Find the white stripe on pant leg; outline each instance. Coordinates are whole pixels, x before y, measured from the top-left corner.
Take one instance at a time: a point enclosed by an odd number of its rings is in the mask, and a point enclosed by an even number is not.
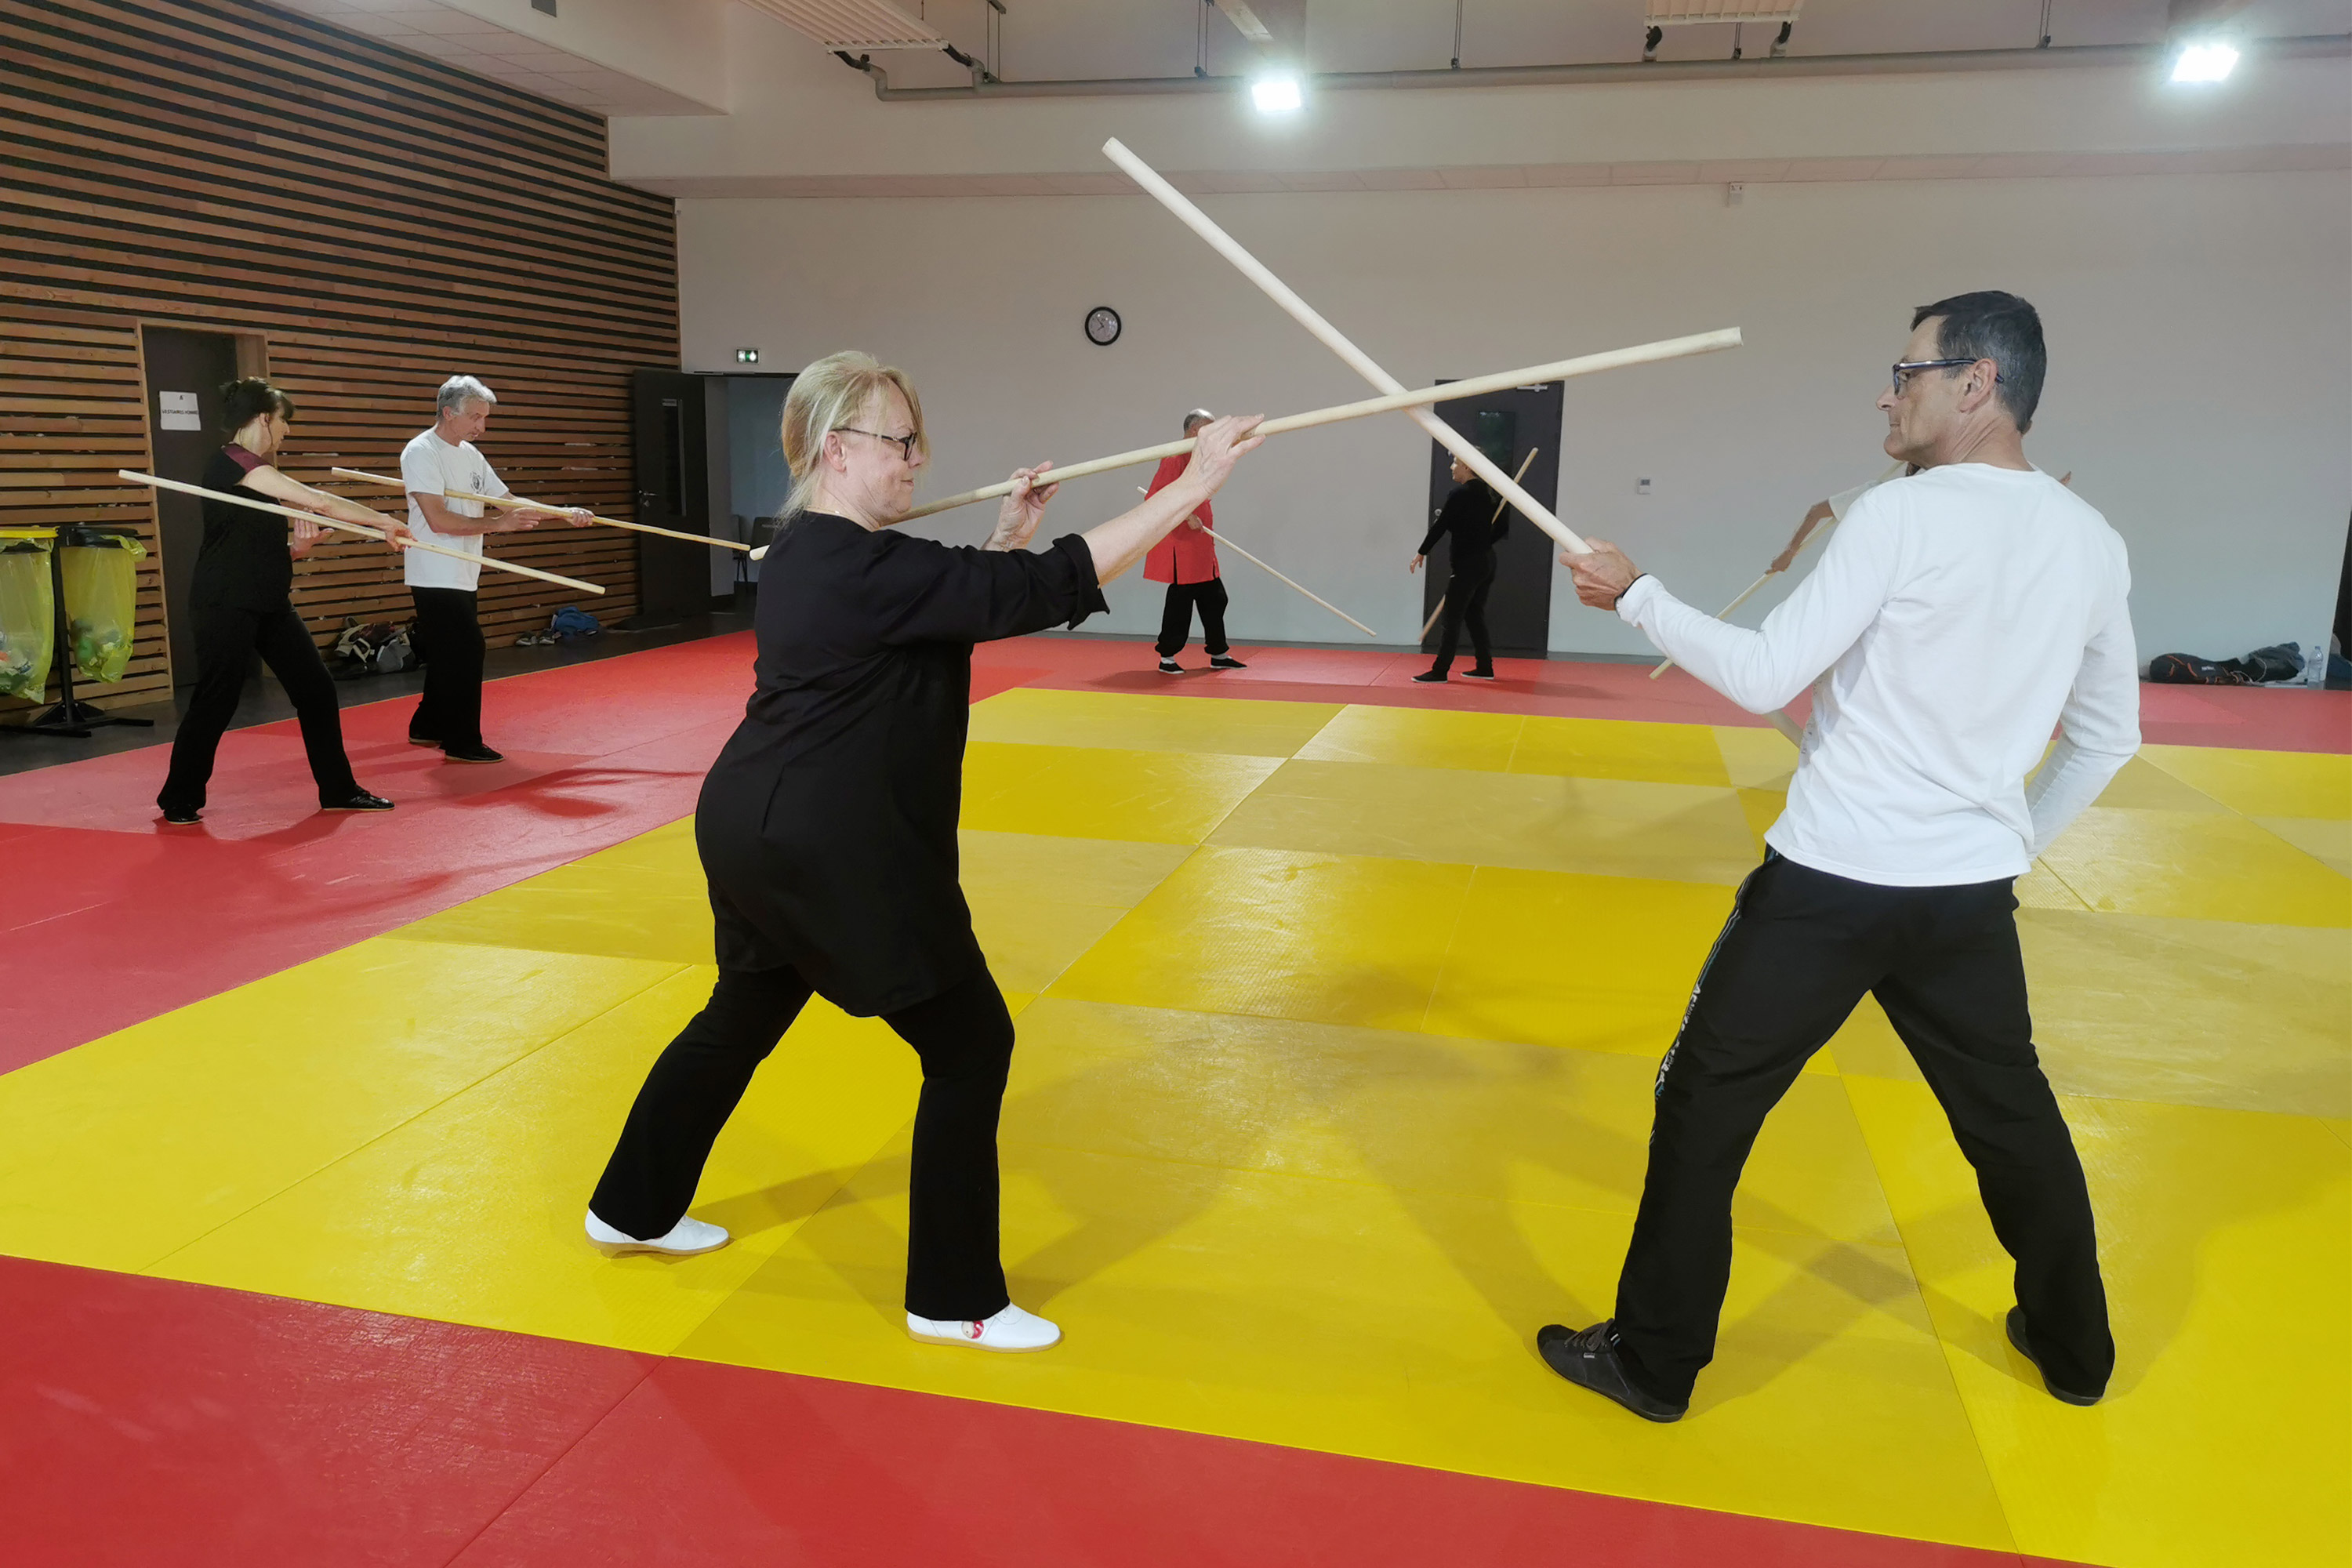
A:
[[[1660,1096],[1696,1005],[1713,963],[1740,921],[1742,911],[1741,901],[1755,876],[1769,864],[1773,857],[1768,852],[1766,859],[1749,872],[1736,890],[1734,907],[1711,948],[1696,980],[1675,1038],[1662,1059],[1654,1085],[1654,1100]]]

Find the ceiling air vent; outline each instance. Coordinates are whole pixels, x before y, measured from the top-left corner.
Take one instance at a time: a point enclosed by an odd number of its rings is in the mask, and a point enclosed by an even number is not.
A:
[[[773,16],[827,48],[837,50],[915,48],[938,49],[947,41],[926,24],[882,0],[744,0],[748,4]]]

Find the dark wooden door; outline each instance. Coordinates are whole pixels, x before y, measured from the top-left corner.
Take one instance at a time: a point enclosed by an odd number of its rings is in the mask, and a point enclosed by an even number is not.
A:
[[[633,372],[635,521],[707,535],[712,496],[707,392],[710,378],[661,369]],[[710,547],[638,533],[640,615],[632,620],[641,625],[670,624],[711,608]],[[724,439],[724,418],[719,424],[719,438]]]
[[[236,374],[236,344],[230,334],[145,325],[141,330],[145,377],[146,412],[156,475],[193,484],[201,482],[206,461],[228,438],[223,426],[222,390]],[[162,568],[174,686],[192,686],[197,678],[190,595],[194,564],[202,539],[201,501],[194,496],[161,489],[155,492],[160,524]]]
[[[1537,455],[1519,484],[1547,508],[1555,508],[1564,405],[1564,386],[1556,381],[1438,404],[1434,410],[1449,426],[1465,435],[1507,474],[1516,474],[1532,446]],[[1518,657],[1543,657],[1548,647],[1550,595],[1554,574],[1554,547],[1549,536],[1506,505],[1509,527],[1496,547],[1496,578],[1487,601],[1486,616],[1496,653]],[[1450,477],[1451,452],[1433,441],[1429,500],[1432,520],[1455,486]],[[1425,571],[1423,617],[1430,616],[1445,589],[1449,570],[1447,543],[1438,544]],[[1438,633],[1433,626],[1423,647],[1433,650]]]

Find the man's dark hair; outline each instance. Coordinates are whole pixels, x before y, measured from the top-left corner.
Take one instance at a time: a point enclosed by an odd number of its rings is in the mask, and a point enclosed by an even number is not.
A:
[[[2046,372],[2046,353],[2039,314],[2028,301],[2004,291],[1978,291],[1952,297],[1916,310],[1912,328],[1931,318],[1940,318],[1937,344],[1938,357],[1994,360],[1999,373],[1997,397],[2021,434],[2029,430],[2039,401]]]
[[[226,384],[222,389],[223,416],[227,433],[233,435],[258,416],[273,413],[280,414],[290,421],[297,413],[291,397],[262,377],[243,377]]]

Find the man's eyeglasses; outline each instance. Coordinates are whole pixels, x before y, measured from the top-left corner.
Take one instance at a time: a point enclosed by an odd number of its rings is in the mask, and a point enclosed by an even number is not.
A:
[[[904,437],[892,437],[875,432],[844,426],[835,428],[844,433],[858,434],[896,445],[901,448],[903,459],[910,464],[914,448],[920,437],[919,431]]]
[[[1890,378],[1894,394],[1899,397],[1905,393],[1908,379],[1915,374],[1927,370],[1958,368],[1978,363],[1977,358],[1944,358],[1916,362],[1899,362],[1892,364]],[[1996,371],[1996,382],[2006,379]]]

